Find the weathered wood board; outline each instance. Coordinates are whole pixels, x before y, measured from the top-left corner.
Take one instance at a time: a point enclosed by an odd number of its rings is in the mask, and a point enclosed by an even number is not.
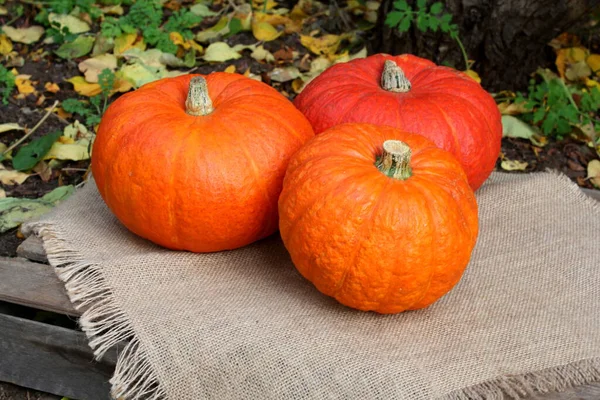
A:
[[[48,311],[75,316],[82,313],[74,309],[66,294],[63,283],[59,280],[50,265],[29,261],[23,258],[10,258],[2,257],[0,261],[0,300]]]
[[[101,362],[94,362],[92,352],[83,333],[76,331],[3,314],[0,314],[0,381],[9,382],[22,386],[74,399],[99,400],[109,400],[110,386],[108,382],[114,370],[117,355],[115,349],[108,352]]]

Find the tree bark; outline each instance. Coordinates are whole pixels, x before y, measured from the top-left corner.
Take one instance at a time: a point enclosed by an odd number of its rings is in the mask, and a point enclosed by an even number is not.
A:
[[[579,21],[588,17],[592,9],[600,5],[600,0],[445,0],[445,10],[453,15],[453,22],[459,25],[460,37],[470,59],[476,61],[472,68],[482,77],[482,85],[489,90],[495,91],[505,89],[522,89],[526,87],[530,74],[540,66],[544,66],[553,58],[552,49],[547,45],[551,40]],[[386,14],[393,9],[393,0],[383,0],[379,12],[377,26],[369,49],[371,53],[381,53],[396,54],[411,53],[431,60],[438,64],[447,63],[458,69],[464,69],[465,65],[458,45],[447,33],[420,32],[413,23],[409,32],[401,33],[384,24]],[[408,0],[414,6],[416,1]]]

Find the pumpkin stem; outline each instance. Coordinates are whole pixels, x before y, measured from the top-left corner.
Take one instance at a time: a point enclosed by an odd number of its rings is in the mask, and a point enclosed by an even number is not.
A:
[[[194,116],[204,116],[213,112],[213,107],[212,102],[209,96],[206,78],[199,76],[191,79],[190,81],[188,93],[185,105],[187,114]]]
[[[388,140],[383,143],[383,155],[376,161],[375,166],[384,174],[389,177],[401,180],[407,180],[412,174],[412,170],[410,165],[411,153],[410,147],[404,142],[396,140]]]
[[[411,84],[405,75],[403,71],[394,61],[390,60],[385,60],[383,71],[381,77],[381,86],[384,90],[393,92],[404,93],[411,91]]]

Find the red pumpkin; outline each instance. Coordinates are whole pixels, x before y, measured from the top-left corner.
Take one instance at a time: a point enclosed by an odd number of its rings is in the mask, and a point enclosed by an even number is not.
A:
[[[200,252],[208,252],[238,248],[274,233],[278,225],[277,203],[289,157],[314,135],[309,123],[290,101],[269,86],[237,74],[213,73],[206,76],[188,75],[156,81],[122,96],[109,107],[102,119],[93,148],[92,171],[99,191],[108,206],[121,222],[134,233],[167,248]]]
[[[297,270],[323,293],[352,308],[381,313],[393,313],[426,307],[436,301],[455,286],[467,265],[476,242],[478,231],[477,202],[460,164],[451,154],[437,147],[423,136],[407,133],[391,127],[349,123],[336,126],[311,140],[293,156],[289,164],[279,202],[281,236]]]
[[[502,131],[500,114],[493,98],[476,82],[465,74],[450,68],[437,66],[430,61],[411,55],[394,56],[378,54],[366,58],[334,65],[308,84],[295,100],[295,104],[309,120],[317,134],[337,124],[348,122],[361,122],[398,127],[405,131],[418,133],[432,140],[437,146],[450,152],[457,157],[467,174],[471,186],[474,190],[481,186],[493,170],[500,151]]]

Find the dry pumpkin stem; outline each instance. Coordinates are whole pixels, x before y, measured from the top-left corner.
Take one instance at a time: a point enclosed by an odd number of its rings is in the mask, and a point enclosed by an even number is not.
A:
[[[392,60],[385,60],[383,71],[381,77],[381,86],[384,90],[394,92],[401,93],[405,93],[411,91],[411,83],[405,75],[403,70]]]
[[[185,104],[187,114],[194,116],[206,116],[214,111],[212,101],[209,96],[206,78],[199,76],[191,79],[190,82],[187,98]]]
[[[412,174],[412,170],[410,165],[411,153],[410,147],[404,142],[397,140],[388,140],[383,143],[383,154],[376,162],[376,167],[384,174],[389,177],[401,180],[407,180]]]

